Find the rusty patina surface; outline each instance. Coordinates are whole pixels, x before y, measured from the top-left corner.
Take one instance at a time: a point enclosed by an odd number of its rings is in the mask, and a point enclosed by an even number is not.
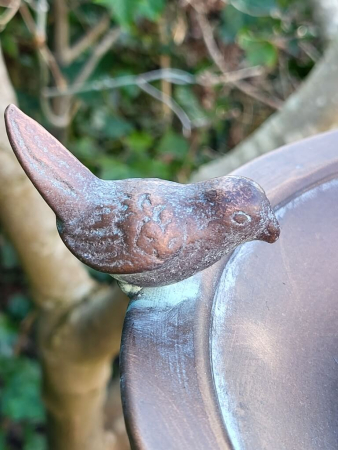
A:
[[[253,178],[263,185],[274,208],[282,230],[281,239],[272,247],[260,242],[248,243],[211,267],[180,283],[160,288],[144,288],[131,301],[126,315],[120,355],[123,405],[126,422],[133,450],[337,450],[338,410],[338,232],[338,130],[300,142],[270,153],[237,170],[236,174]]]
[[[5,115],[8,135],[15,154],[28,176],[45,200],[56,214],[58,230],[63,241],[73,254],[89,266],[110,274],[122,282],[144,287],[170,284],[184,279],[212,265],[239,245],[247,241],[260,240],[272,243],[279,238],[279,226],[265,193],[258,184],[247,178],[235,176],[224,177],[194,184],[185,185],[157,179],[137,179],[106,181],[97,178],[46,130],[14,106],[9,106]]]

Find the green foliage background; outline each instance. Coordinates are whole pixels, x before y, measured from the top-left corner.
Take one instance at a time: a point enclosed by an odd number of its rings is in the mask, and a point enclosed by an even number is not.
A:
[[[110,179],[133,177],[156,177],[186,182],[197,167],[224,154],[254,130],[273,112],[271,108],[226,85],[219,84],[215,86],[181,85],[171,86],[173,98],[187,113],[193,125],[191,137],[183,137],[181,124],[176,117],[164,112],[163,105],[134,85],[113,90],[106,89],[78,94],[78,111],[70,126],[61,134],[45,119],[39,104],[40,81],[36,47],[21,17],[17,15],[1,34],[1,42],[8,67],[22,109],[63,140],[69,149],[87,166],[100,177]],[[264,74],[249,81],[265,96],[282,100],[293,92],[312,68],[320,54],[321,45],[306,0],[205,0],[204,3],[218,43],[223,54],[232,70],[258,65],[264,67]],[[111,51],[106,54],[91,77],[91,81],[109,79],[127,75],[136,75],[160,68],[164,58],[173,67],[197,76],[206,71],[219,74],[205,48],[192,8],[182,1],[156,0],[98,0],[81,2],[69,1],[72,41],[76,40],[97,21],[104,11],[109,11],[112,24],[122,27],[122,35]],[[0,236],[0,450],[16,449],[33,450],[45,449],[45,416],[40,394],[41,375],[34,343],[34,313],[25,277],[13,248],[4,235]],[[88,54],[84,54],[64,72],[71,81],[81,69]],[[49,44],[53,49],[54,10],[51,6],[48,22]],[[154,86],[161,90],[161,82],[153,82]]]

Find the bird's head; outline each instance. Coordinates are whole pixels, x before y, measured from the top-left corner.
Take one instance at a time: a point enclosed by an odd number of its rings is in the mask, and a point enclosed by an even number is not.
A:
[[[211,180],[214,186],[209,189],[207,194],[209,202],[213,200],[212,196],[217,197],[217,207],[222,213],[222,217],[223,225],[239,238],[242,242],[252,240],[261,240],[269,243],[273,243],[279,238],[280,232],[280,228],[276,217],[263,189],[257,183],[250,179],[238,176],[230,176]]]

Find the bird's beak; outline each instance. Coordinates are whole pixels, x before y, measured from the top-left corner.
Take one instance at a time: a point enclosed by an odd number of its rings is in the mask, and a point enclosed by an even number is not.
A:
[[[265,230],[259,237],[259,239],[269,243],[273,243],[277,241],[280,235],[280,227],[278,222],[275,216],[273,214],[273,216],[270,220]]]

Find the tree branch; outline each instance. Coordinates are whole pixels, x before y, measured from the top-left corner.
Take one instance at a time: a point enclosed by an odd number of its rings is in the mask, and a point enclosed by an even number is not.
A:
[[[224,175],[250,160],[278,147],[338,126],[338,99],[337,90],[338,68],[338,36],[327,49],[323,58],[319,61],[306,80],[288,99],[281,110],[273,115],[259,128],[250,136],[225,156],[200,168],[198,172],[191,178],[196,181]]]
[[[5,6],[7,7],[7,8],[5,12],[1,15],[0,16],[0,30],[3,30],[6,26],[16,14],[18,12],[21,2],[21,0],[11,0],[9,4]]]
[[[58,63],[65,65],[72,63],[79,55],[93,45],[100,35],[104,33],[109,25],[109,18],[105,16],[85,35],[72,47],[69,46],[69,34],[68,11],[66,4],[64,0],[58,0],[54,2],[56,23],[55,24],[55,47],[56,59],[46,44],[46,40],[38,37],[37,28],[26,5],[21,8],[22,15],[29,29],[35,37],[40,55],[41,74],[43,82],[40,99],[42,110],[52,125],[60,130],[64,130],[69,124],[77,108],[76,103],[70,94],[58,98],[51,104],[45,95],[45,91],[49,81],[49,76],[44,66],[47,66],[53,76],[58,92],[64,92],[68,86],[67,82],[60,69]],[[96,46],[88,60],[75,80],[75,83],[82,83],[86,81],[95,69],[99,61],[118,37],[120,31],[117,29],[109,31]],[[37,13],[37,21],[42,23],[40,19],[41,15],[46,13],[42,8],[38,8]]]
[[[165,104],[171,111],[173,111],[180,121],[182,125],[183,129],[183,134],[187,137],[189,137],[191,133],[191,129],[192,125],[190,120],[188,116],[185,112],[177,103],[174,99],[163,92],[160,91],[148,83],[144,81],[139,81],[137,84],[141,89],[150,95],[154,98]]]
[[[205,44],[210,56],[216,65],[223,74],[227,75],[229,71],[229,68],[222,54],[219,49],[214,37],[212,28],[204,12],[204,5],[200,2],[192,0],[188,0],[188,1],[195,11],[196,19],[200,27]],[[265,96],[259,92],[251,85],[243,81],[235,80],[229,83],[249,96],[267,105],[273,109],[279,109],[283,103],[280,100]]]
[[[91,55],[79,74],[74,80],[74,84],[81,84],[85,82],[91,75],[95,69],[97,65],[101,59],[105,54],[117,40],[119,38],[121,31],[119,28],[114,28],[109,31],[102,39],[97,45],[94,49]]]
[[[335,38],[338,33],[338,0],[311,0],[312,5],[313,9],[313,16],[315,21],[318,22],[321,28],[321,34],[323,38],[329,41]]]
[[[55,0],[54,3],[54,15],[55,19],[54,40],[54,45],[55,53],[56,57],[61,65],[63,60],[63,55],[64,49],[68,48],[70,39],[69,34],[68,9],[65,0]]]
[[[103,410],[106,397],[107,385],[110,375],[111,357],[118,353],[124,313],[128,301],[117,289],[99,285],[90,278],[85,268],[65,247],[57,233],[54,214],[40,196],[19,165],[10,147],[2,120],[0,126],[0,222],[17,250],[32,287],[35,301],[38,306],[38,342],[44,374],[44,397],[48,415],[48,430],[51,450],[117,450],[117,435],[105,431]],[[0,53],[0,109],[3,113],[8,103],[16,103],[16,98]]]
[[[110,21],[108,16],[104,16],[94,27],[77,42],[71,47],[65,50],[63,58],[63,65],[68,65],[75,61],[79,56],[93,45],[98,39],[109,27]]]
[[[56,85],[58,89],[62,91],[66,88],[67,84],[66,80],[63,75],[59,67],[55,58],[47,46],[45,36],[45,32],[41,30],[38,33],[38,30],[34,20],[27,6],[23,3],[20,8],[20,12],[23,19],[28,29],[33,36],[37,45],[38,51],[43,62],[48,68],[51,72],[53,76]],[[42,9],[40,9],[39,15],[44,15],[47,13]],[[45,23],[45,20],[40,22]]]
[[[68,320],[72,325],[73,334],[71,338],[76,348],[76,352],[77,358],[88,362],[100,359],[110,359],[119,353],[123,321],[128,304],[128,300],[119,288],[115,285],[109,286],[102,285],[90,294],[90,296],[72,310]],[[65,345],[69,340],[64,340]]]
[[[67,66],[74,62],[78,57],[92,46],[104,32],[108,29],[110,22],[108,15],[104,15],[95,26],[91,29],[74,44],[70,46],[69,30],[68,11],[66,4],[64,0],[57,0],[54,2],[55,12],[55,32],[54,36],[55,42],[55,49],[58,61],[63,66]]]

